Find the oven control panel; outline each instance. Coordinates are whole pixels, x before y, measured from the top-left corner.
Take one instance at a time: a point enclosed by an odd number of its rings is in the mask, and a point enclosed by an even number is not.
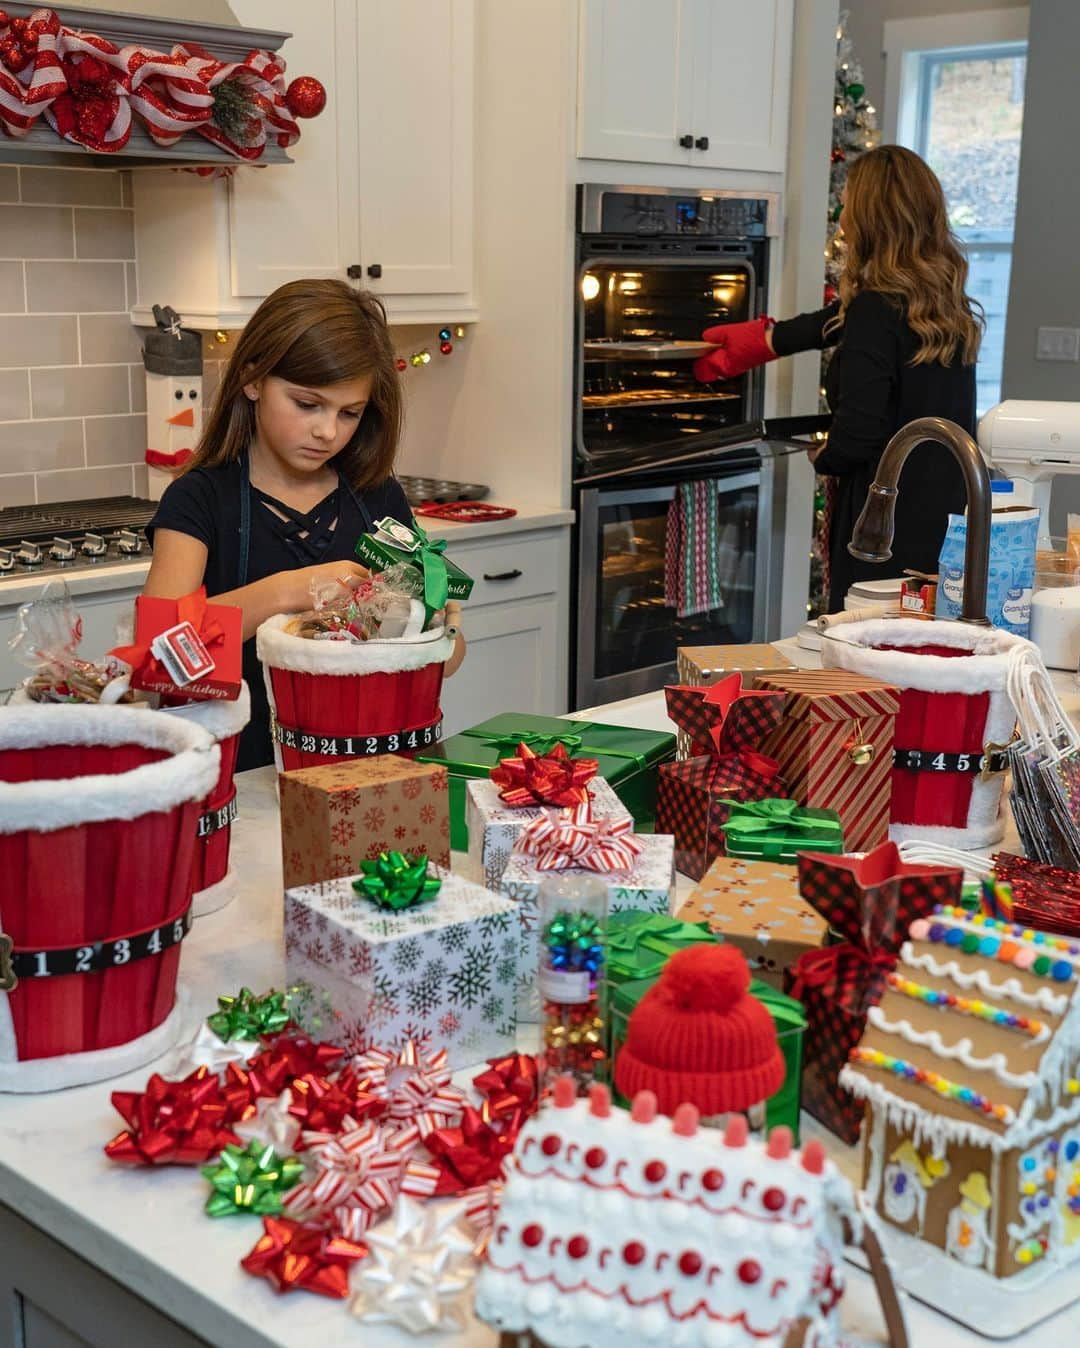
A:
[[[641,237],[673,236],[745,238],[765,238],[767,231],[769,202],[767,198],[738,197],[690,193],[684,195],[604,191],[600,213],[600,230],[606,234],[620,234]]]

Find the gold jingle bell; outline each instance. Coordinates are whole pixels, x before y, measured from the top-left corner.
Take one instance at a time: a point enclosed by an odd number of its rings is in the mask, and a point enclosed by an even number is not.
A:
[[[864,740],[862,727],[860,722],[856,720],[853,735],[846,748],[851,763],[856,766],[866,766],[872,762],[876,753],[875,745]]]

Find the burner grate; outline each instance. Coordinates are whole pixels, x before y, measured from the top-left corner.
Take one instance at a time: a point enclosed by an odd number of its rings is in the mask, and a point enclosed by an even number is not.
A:
[[[0,508],[0,547],[25,541],[32,542],[93,532],[112,531],[123,528],[141,530],[148,524],[156,509],[156,502],[129,496],[114,497],[43,505]]]

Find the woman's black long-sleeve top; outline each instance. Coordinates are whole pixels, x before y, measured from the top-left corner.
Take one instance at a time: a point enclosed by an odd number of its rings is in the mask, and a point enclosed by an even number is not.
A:
[[[920,344],[901,308],[880,292],[863,291],[848,305],[842,329],[826,336],[823,329],[838,311],[838,304],[774,324],[771,333],[774,351],[781,356],[837,344],[826,375],[826,396],[834,418],[825,449],[816,460],[815,469],[838,479],[830,539],[830,611],[841,610],[847,589],[856,580],[898,576],[907,568],[935,573],[949,513],[963,513],[966,497],[961,471],[947,447],[928,443],[912,451],[900,478],[892,561],[881,565],[859,561],[846,548],[884,448],[895,431],[914,419],[934,415],[953,421],[971,434],[975,431],[975,366],[910,363]]]

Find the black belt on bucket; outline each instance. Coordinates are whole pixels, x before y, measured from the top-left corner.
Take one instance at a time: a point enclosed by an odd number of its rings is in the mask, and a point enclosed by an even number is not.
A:
[[[893,766],[897,770],[977,775],[986,775],[1004,772],[1008,766],[1008,753],[1002,748],[996,746],[988,751],[963,753],[953,752],[936,752],[918,749],[894,749]]]
[[[204,839],[229,826],[236,820],[238,813],[238,806],[235,785],[227,801],[219,807],[207,811],[200,815],[198,820],[197,835],[200,839]]]
[[[14,947],[11,938],[0,933],[0,990],[11,991],[19,980],[99,972],[124,966],[163,952],[181,942],[191,930],[192,914],[190,907],[179,916],[166,922],[124,937],[67,947],[34,950]]]
[[[434,721],[423,726],[388,734],[374,735],[327,736],[284,725],[275,718],[272,727],[272,737],[282,746],[301,752],[334,757],[357,758],[423,749],[439,743],[442,737],[442,715]]]

